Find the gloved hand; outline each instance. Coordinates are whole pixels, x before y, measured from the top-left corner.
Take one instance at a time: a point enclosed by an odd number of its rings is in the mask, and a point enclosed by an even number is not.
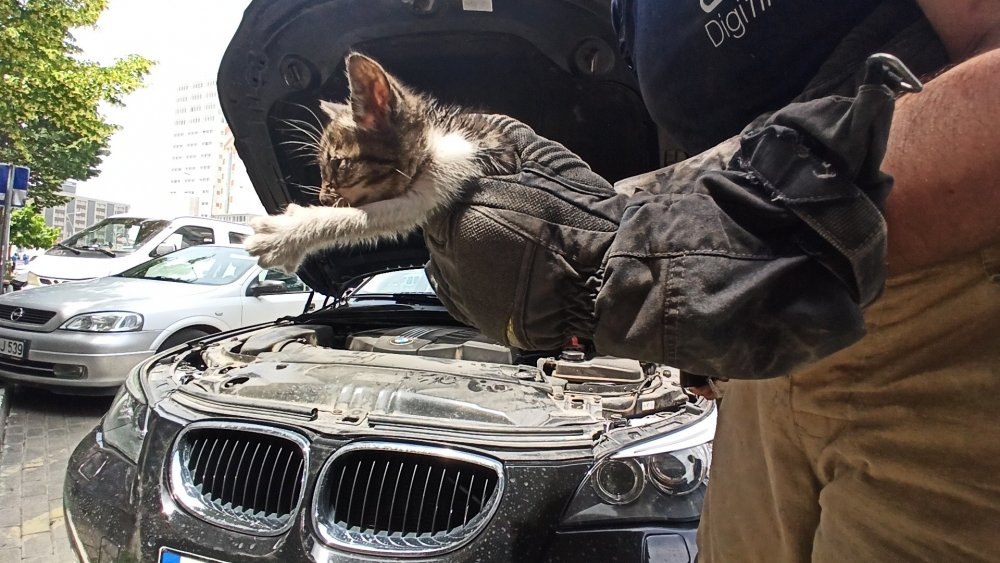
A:
[[[599,353],[665,363],[698,375],[737,378],[774,377],[849,345],[865,333],[860,309],[880,293],[885,277],[885,223],[878,209],[892,180],[879,171],[893,105],[893,93],[887,87],[864,87],[856,99],[828,98],[788,106],[730,141],[678,165],[637,178],[620,194],[560,144],[541,138],[523,124],[507,121],[507,133],[521,160],[516,174],[478,178],[468,185],[462,200],[429,222],[424,231],[431,258],[426,268],[442,301],[453,315],[496,339],[522,349],[560,349],[573,335],[593,343]]]
[[[519,170],[513,175],[481,177],[466,187],[462,201],[424,225],[424,236],[432,258],[426,267],[439,297],[455,318],[477,327],[485,334],[521,349],[546,350],[562,348],[572,336],[594,333],[594,300],[601,285],[602,263],[618,229],[618,222],[628,198],[615,192],[610,184],[564,146],[536,135],[528,126],[512,119],[499,117],[505,137],[514,145],[520,161]]]

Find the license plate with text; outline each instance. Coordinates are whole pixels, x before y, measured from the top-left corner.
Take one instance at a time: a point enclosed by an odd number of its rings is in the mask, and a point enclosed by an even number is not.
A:
[[[218,560],[202,558],[189,554],[165,548],[160,549],[159,563],[226,563]]]
[[[12,357],[19,359],[23,359],[25,356],[25,352],[27,347],[25,341],[0,337],[0,355]]]

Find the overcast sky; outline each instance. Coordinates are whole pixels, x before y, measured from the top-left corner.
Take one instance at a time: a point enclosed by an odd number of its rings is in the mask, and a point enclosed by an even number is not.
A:
[[[123,128],[111,138],[110,155],[104,159],[99,177],[79,184],[79,195],[127,203],[133,205],[133,211],[149,213],[155,211],[156,201],[164,195],[169,185],[167,177],[173,113],[174,88],[178,82],[215,77],[223,53],[240,21],[248,0],[112,0],[95,29],[79,29],[74,34],[86,58],[104,63],[134,53],[158,61],[147,78],[145,87],[128,97],[124,108],[106,108],[104,112],[111,122]]]

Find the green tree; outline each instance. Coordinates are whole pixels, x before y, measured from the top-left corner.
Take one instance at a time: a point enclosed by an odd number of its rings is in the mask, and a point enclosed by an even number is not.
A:
[[[48,227],[45,222],[43,217],[33,202],[29,202],[22,208],[14,209],[11,214],[10,237],[10,245],[22,248],[49,248],[56,242],[60,234],[60,229]]]
[[[43,208],[64,203],[66,198],[59,195],[60,186],[68,179],[85,180],[98,174],[97,167],[106,154],[110,136],[118,128],[106,121],[99,111],[101,104],[122,105],[124,97],[139,87],[153,63],[139,55],[130,55],[106,66],[85,59],[72,34],[74,28],[95,25],[108,0],[0,0],[0,161],[31,167],[30,196]]]

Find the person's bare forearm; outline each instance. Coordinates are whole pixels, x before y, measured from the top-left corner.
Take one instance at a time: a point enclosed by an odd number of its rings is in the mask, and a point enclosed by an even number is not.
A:
[[[895,177],[896,184],[888,200],[886,213],[889,230],[889,267],[892,274],[905,273],[962,255],[1000,241],[1000,145],[1000,49],[995,49],[956,65],[928,83],[923,93],[905,96],[898,102],[883,168]]]

